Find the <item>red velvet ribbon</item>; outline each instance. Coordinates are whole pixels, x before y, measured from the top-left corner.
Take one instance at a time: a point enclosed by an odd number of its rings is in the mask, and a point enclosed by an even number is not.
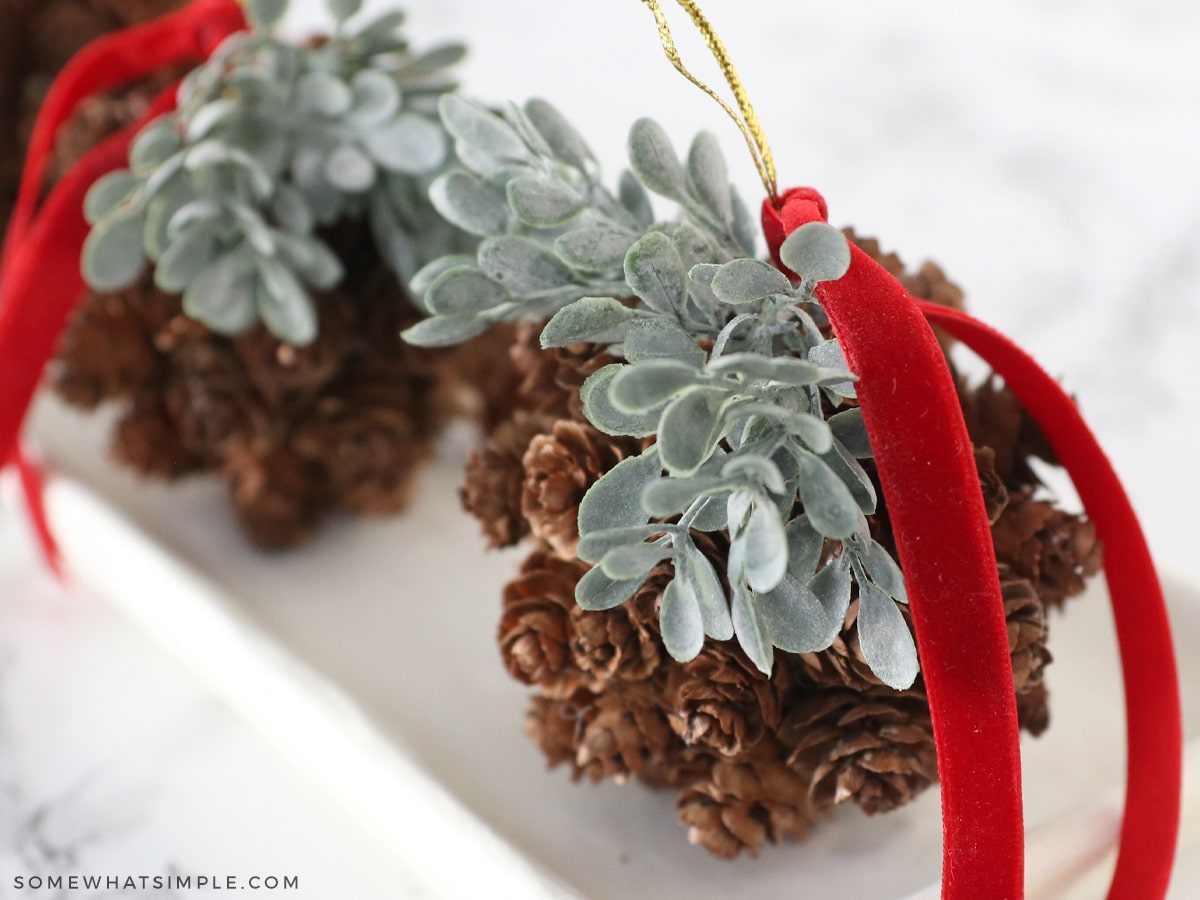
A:
[[[897,281],[865,253],[854,246],[847,276],[819,287],[819,295],[852,370],[860,376],[857,388],[908,586],[915,633],[932,714],[943,802],[943,897],[949,900],[1013,900],[1023,895],[1023,846],[1019,748],[1011,664],[994,552],[969,440],[952,376],[926,318],[936,321],[982,356],[1000,374],[1042,428],[1074,482],[1105,546],[1107,577],[1117,625],[1127,696],[1128,786],[1118,865],[1108,897],[1118,900],[1164,897],[1170,876],[1179,816],[1182,740],[1178,682],[1164,600],[1142,531],[1117,477],[1069,397],[1050,376],[1010,341],[965,314],[914,301]],[[763,208],[763,227],[776,262],[783,238],[803,224],[828,218],[824,200],[809,188],[786,192],[779,207],[768,201]]]
[[[129,143],[147,121],[174,107],[174,88],[160,96],[141,120],[93,148],[56,184],[39,208],[39,203],[58,131],[83,98],[142,79],[172,64],[203,62],[227,35],[247,27],[239,5],[233,0],[197,0],[184,9],[151,22],[105,35],[85,47],[59,74],[43,103],[32,135],[16,205],[13,210],[0,261],[0,354],[5,376],[0,398],[0,462],[17,462],[39,540],[50,564],[58,571],[58,555],[46,520],[37,473],[19,449],[19,432],[46,363],[51,358],[59,336],[85,287],[80,272],[79,256],[89,228],[81,213],[88,188],[101,176],[125,164]]]

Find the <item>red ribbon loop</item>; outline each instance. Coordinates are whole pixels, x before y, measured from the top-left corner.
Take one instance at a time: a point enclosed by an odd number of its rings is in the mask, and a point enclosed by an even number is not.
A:
[[[858,391],[909,590],[915,631],[933,722],[943,800],[943,897],[949,900],[1014,900],[1024,892],[1019,753],[1011,668],[993,547],[957,393],[943,355],[925,318],[936,322],[973,349],[1000,374],[1042,428],[1074,482],[1105,546],[1105,567],[1117,625],[1127,696],[1128,790],[1117,870],[1108,896],[1114,900],[1164,897],[1169,881],[1179,817],[1182,743],[1178,682],[1164,599],[1142,532],[1120,482],[1068,395],[1015,344],[961,312],[914,301],[892,276],[854,246],[849,273],[839,281],[823,284],[818,292],[852,370],[859,374]],[[765,202],[762,223],[777,264],[779,245],[799,225],[826,219],[824,200],[811,188],[786,192],[780,210]]]
[[[125,163],[130,142],[146,122],[174,107],[174,88],[159,97],[140,121],[91,149],[55,186],[38,209],[46,172],[58,132],[79,103],[88,96],[145,78],[174,63],[202,63],[226,36],[246,26],[240,7],[232,0],[198,0],[185,9],[149,23],[105,35],[87,46],[67,65],[51,87],[35,125],[0,264],[0,351],[5,377],[0,397],[0,463],[22,461],[22,480],[41,545],[50,565],[58,571],[58,555],[46,520],[38,480],[18,449],[19,432],[42,373],[74,306],[85,289],[78,259],[89,228],[82,215],[84,197],[95,180]]]

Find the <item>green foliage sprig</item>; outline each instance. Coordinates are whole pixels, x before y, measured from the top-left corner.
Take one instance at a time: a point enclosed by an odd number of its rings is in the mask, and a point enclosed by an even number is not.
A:
[[[753,231],[744,206],[728,183],[724,161],[712,135],[701,134],[681,161],[661,128],[645,118],[634,125],[627,145],[631,167],[614,195],[601,185],[593,156],[560,114],[540,100],[496,115],[455,96],[446,96],[440,106],[463,168],[440,176],[431,187],[434,204],[450,221],[483,238],[475,257],[454,256],[435,261],[416,277],[431,317],[405,333],[413,343],[439,345],[467,339],[502,319],[550,315],[540,340],[547,349],[584,341],[600,344],[620,360],[590,375],[580,391],[586,416],[603,433],[640,437],[657,435],[654,447],[613,467],[588,492],[580,505],[578,556],[596,565],[579,582],[575,599],[586,610],[604,610],[629,600],[657,564],[671,559],[675,572],[662,597],[660,626],[667,651],[683,662],[698,654],[706,637],[738,641],[759,670],[771,672],[775,648],[799,654],[827,648],[842,630],[856,581],[860,600],[857,623],[864,657],[881,680],[898,689],[909,687],[917,675],[916,647],[897,604],[907,602],[902,574],[893,559],[870,535],[866,516],[876,511],[876,492],[858,460],[871,453],[849,372],[836,340],[827,339],[816,286],[846,274],[851,256],[842,232],[820,222],[803,226],[782,243],[781,259],[800,278],[795,284],[776,267],[753,258]],[[693,532],[728,532],[727,588],[693,538]],[[647,191],[677,202],[683,215],[673,221],[655,222]]]
[[[415,56],[397,32],[404,14],[393,11],[363,22],[348,22],[362,4],[357,0],[328,0],[338,25],[328,40],[297,44],[276,34],[289,0],[248,0],[246,7],[253,29],[228,38],[206,63],[191,72],[180,87],[177,110],[154,121],[133,141],[128,168],[101,178],[89,193],[85,212],[93,227],[83,251],[85,279],[97,290],[119,290],[135,282],[149,260],[159,288],[183,295],[184,312],[223,334],[239,334],[260,320],[281,340],[301,346],[316,337],[317,317],[310,290],[327,290],[343,280],[342,264],[317,230],[349,216],[366,215],[382,258],[406,281],[428,259],[465,245],[427,202],[428,180],[447,162],[450,142],[436,114],[436,97],[453,88],[444,71],[462,57],[464,48],[452,44]]]

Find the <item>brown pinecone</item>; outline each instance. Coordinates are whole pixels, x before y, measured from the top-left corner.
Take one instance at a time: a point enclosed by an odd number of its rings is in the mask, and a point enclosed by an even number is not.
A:
[[[228,478],[235,508],[245,531],[258,546],[265,549],[281,549],[293,546],[306,539],[330,504],[330,491],[321,468],[306,461],[284,447],[274,447],[265,454],[238,453],[226,462],[224,472]]]
[[[230,341],[208,333],[201,338],[184,342],[166,358],[171,372],[161,389],[164,393],[166,406],[179,432],[181,442],[193,454],[219,467],[227,466],[229,460],[236,457],[261,457],[280,444],[286,426],[263,401],[247,376],[246,368],[237,355]]]
[[[1017,715],[1020,728],[1027,731],[1034,736],[1040,736],[1050,724],[1050,713],[1048,705],[1048,690],[1043,682],[1035,685],[1028,692],[1017,695]]]
[[[991,528],[997,559],[1010,567],[1014,575],[1027,579],[1033,583],[1045,607],[1060,606],[1065,598],[1082,593],[1087,578],[1099,571],[1102,563],[1102,549],[1091,520],[1056,509],[1050,501],[1032,500],[1032,488],[1010,493],[1009,502]]]
[[[658,608],[663,589],[673,576],[673,568],[667,564],[657,567],[629,601],[610,610],[590,611],[574,606],[570,613],[573,633],[571,647],[576,665],[596,686],[611,682],[629,683],[641,681],[651,676],[666,659],[658,626]]]
[[[55,390],[69,402],[82,408],[91,409],[103,401],[129,397],[141,386],[159,381],[162,376],[161,357],[157,353],[138,313],[130,304],[130,291],[117,294],[88,296],[84,301],[64,332],[51,376]]]
[[[532,696],[526,717],[524,730],[547,758],[547,768],[554,768],[567,763],[572,766],[572,780],[578,780],[582,774],[575,764],[578,746],[589,715],[594,715],[596,694],[581,688],[564,697],[550,697],[537,693]]]
[[[577,560],[563,560],[544,548],[537,548],[522,564],[519,575],[505,586],[498,638],[504,664],[512,677],[526,684],[539,685],[548,696],[566,697],[589,681],[575,663],[571,648],[574,635],[571,612],[575,607],[575,586],[589,566]]]
[[[1047,625],[1044,609],[1037,592],[1028,580],[1014,576],[1003,567],[999,575],[1007,625],[1010,651],[1012,657],[1015,689],[1018,694],[1027,693],[1042,682],[1045,666],[1053,659],[1046,647]]]
[[[1008,502],[1008,491],[1001,476],[995,471],[995,451],[990,447],[975,447],[975,459],[988,520],[990,524],[995,524]]]
[[[579,504],[587,490],[603,475],[625,458],[639,450],[638,442],[606,435],[589,425],[570,420],[555,421],[551,434],[536,435],[530,443],[523,458],[525,476],[520,508],[533,536],[545,542],[563,558],[574,558],[578,541],[578,518]]]
[[[511,352],[517,339],[518,325],[500,321],[482,335],[435,356],[434,361],[438,398],[434,405],[448,418],[462,416],[479,422],[483,427],[485,434],[489,434],[509,418],[519,406],[518,395],[521,377],[512,363]]]
[[[489,548],[507,547],[515,544],[529,533],[529,525],[521,511],[525,474],[523,462],[526,451],[535,436],[548,433],[553,425],[553,420],[545,415],[518,410],[492,432],[482,449],[473,449],[467,461],[464,484],[460,489],[460,499],[464,508],[480,522]]]
[[[786,750],[774,738],[759,743],[754,751],[736,759],[716,759],[709,774],[681,790],[677,800],[680,823],[688,829],[688,840],[719,857],[734,858],[744,850],[753,858],[766,843],[776,844],[786,837],[804,838],[813,820],[808,778],[784,761]]]
[[[516,398],[522,408],[546,414],[558,419],[569,418],[579,422],[586,422],[578,390],[589,375],[616,360],[601,350],[600,345],[583,343],[547,350],[540,349],[539,337],[544,323],[527,323],[520,324],[511,352],[512,360],[521,379]]]
[[[161,396],[152,392],[144,392],[133,400],[127,412],[117,421],[112,438],[111,451],[115,459],[140,473],[157,478],[172,480],[200,469],[204,462],[188,449],[180,439],[180,434],[169,414]]]
[[[839,688],[813,691],[797,698],[779,729],[780,739],[792,750],[787,760],[801,772],[811,772],[808,795],[815,809],[824,809],[852,800],[869,814],[889,811],[907,803],[937,779],[936,755],[927,700],[921,691],[897,692],[887,688],[859,692]]]
[[[779,725],[784,694],[789,682],[787,665],[778,664],[770,678],[758,671],[734,641],[718,642],[706,641],[699,655],[689,663],[670,665],[664,690],[664,701],[672,726],[688,745],[704,745],[725,756],[738,757],[757,744]]]

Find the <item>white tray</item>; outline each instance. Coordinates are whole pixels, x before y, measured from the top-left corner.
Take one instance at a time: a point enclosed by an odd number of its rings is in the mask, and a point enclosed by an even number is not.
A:
[[[689,844],[674,821],[673,794],[635,786],[573,785],[563,771],[546,772],[541,755],[521,733],[527,692],[504,673],[494,641],[501,587],[520,557],[483,552],[474,521],[459,512],[455,488],[461,475],[461,449],[449,445],[426,476],[413,511],[394,520],[337,523],[300,552],[265,557],[248,549],[231,519],[219,485],[203,478],[171,488],[140,483],[103,462],[100,446],[106,426],[44,402],[35,428],[58,470],[48,489],[49,512],[71,569],[197,670],[215,690],[392,847],[399,863],[438,897],[463,898],[769,898],[816,895],[835,884],[841,896],[860,898],[935,896],[940,864],[939,802],[933,789],[904,811],[871,820],[849,809],[801,843],[766,849],[759,860],[719,861]],[[1026,821],[1029,828],[1029,898],[1067,897],[1069,884],[1090,884],[1074,896],[1097,896],[1095,880],[1116,832],[1124,762],[1121,693],[1110,615],[1103,589],[1096,588],[1051,622],[1053,726],[1044,738],[1024,743]],[[1200,720],[1200,591],[1167,580],[1184,678],[1188,735],[1196,742]]]

